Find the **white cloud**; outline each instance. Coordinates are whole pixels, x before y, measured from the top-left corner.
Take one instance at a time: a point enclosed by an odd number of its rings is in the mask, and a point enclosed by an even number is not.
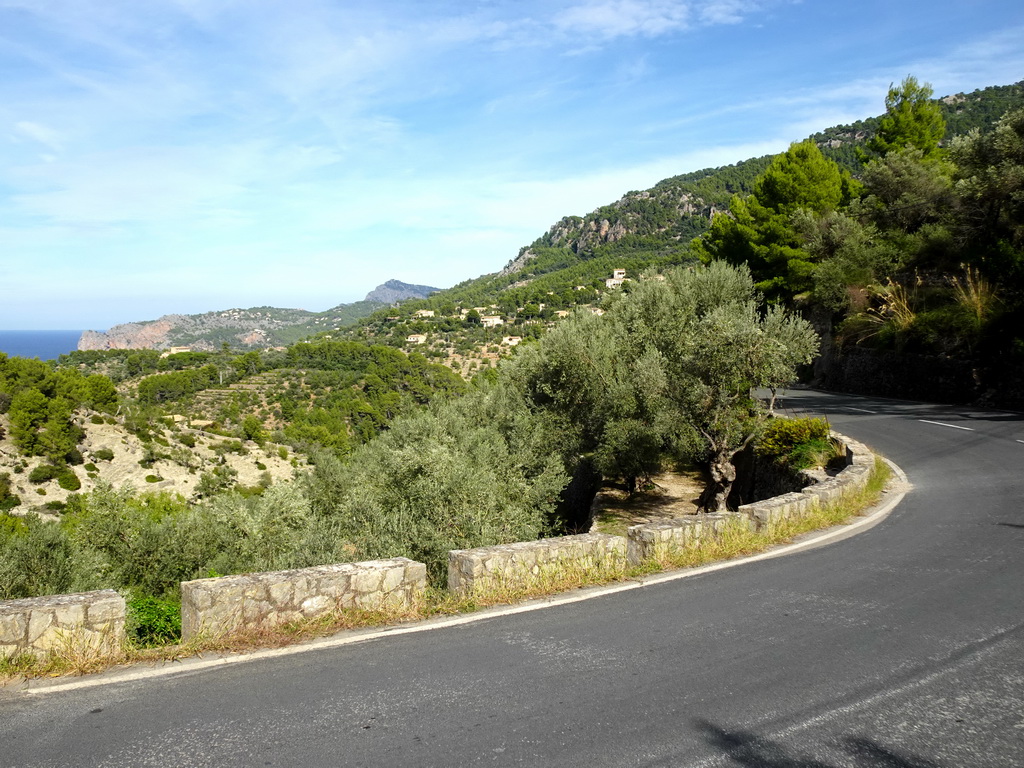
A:
[[[700,21],[709,24],[735,24],[743,21],[747,12],[751,11],[756,7],[756,3],[743,0],[713,0],[704,5],[700,10]]]
[[[52,150],[59,151],[62,147],[63,141],[59,132],[45,125],[28,121],[20,121],[14,125],[15,131],[19,134],[42,144]]]
[[[638,36],[652,37],[688,27],[691,15],[689,3],[670,0],[602,0],[573,6],[557,14],[553,20],[555,27],[563,32],[583,36],[595,36],[606,39],[619,37]]]
[[[571,6],[555,15],[553,25],[562,32],[595,37],[606,40],[622,37],[655,37],[687,30],[697,26],[741,23],[748,15],[758,10],[763,3],[751,0],[597,0]]]

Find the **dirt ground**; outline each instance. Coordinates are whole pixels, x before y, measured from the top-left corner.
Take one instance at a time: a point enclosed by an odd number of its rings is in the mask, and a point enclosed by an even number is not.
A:
[[[697,513],[696,501],[704,487],[703,478],[697,470],[683,472],[666,472],[653,477],[653,484],[630,496],[624,489],[605,486],[597,495],[592,507],[594,522],[591,531],[595,532],[625,535],[626,529],[633,525],[675,518]]]

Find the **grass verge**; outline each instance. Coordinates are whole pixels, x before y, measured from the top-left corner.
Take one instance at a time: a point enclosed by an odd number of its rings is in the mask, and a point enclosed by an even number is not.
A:
[[[611,560],[586,567],[561,564],[546,568],[524,580],[506,579],[462,597],[443,590],[427,589],[412,607],[375,610],[344,610],[270,628],[254,628],[222,636],[200,636],[186,642],[145,649],[128,643],[113,652],[100,650],[69,635],[52,652],[40,657],[25,653],[0,658],[0,681],[97,673],[118,665],[145,662],[170,662],[207,653],[233,653],[286,646],[348,630],[387,626],[440,616],[468,613],[490,606],[516,603],[585,587],[630,580],[666,570],[697,567],[714,562],[747,556],[789,543],[799,535],[849,522],[876,503],[892,474],[888,465],[877,457],[869,479],[863,490],[849,492],[839,500],[820,506],[800,518],[778,521],[759,531],[752,531],[740,520],[727,524],[716,538],[701,541],[700,545],[634,566]]]

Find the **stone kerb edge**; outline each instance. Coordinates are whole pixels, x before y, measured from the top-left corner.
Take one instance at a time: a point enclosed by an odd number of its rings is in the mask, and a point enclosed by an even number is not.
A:
[[[116,651],[121,647],[125,638],[126,603],[123,597],[114,590],[101,590],[91,592],[0,601],[0,658],[25,653],[40,655],[59,649],[70,649],[101,653]]]
[[[522,585],[566,566],[585,570],[624,567],[627,561],[627,541],[625,537],[599,533],[588,533],[500,545],[449,551],[448,588],[452,593],[464,595],[505,585]]]
[[[851,491],[860,491],[867,484],[874,462],[874,454],[862,443],[832,431],[832,437],[843,443],[846,449],[846,467],[834,477],[811,485],[801,490],[740,506],[738,511],[713,515],[698,515],[661,522],[632,526],[627,530],[629,563],[637,564],[648,558],[664,557],[673,551],[699,545],[702,538],[718,533],[727,520],[745,520],[753,529],[760,529],[775,521],[803,516],[824,503],[836,500]]]
[[[314,618],[333,611],[349,608],[368,610],[411,607],[427,584],[426,565],[404,557],[391,559],[326,565],[285,571],[257,573],[195,580],[181,583],[182,642],[200,635],[220,636],[244,628],[270,627],[298,620]]]

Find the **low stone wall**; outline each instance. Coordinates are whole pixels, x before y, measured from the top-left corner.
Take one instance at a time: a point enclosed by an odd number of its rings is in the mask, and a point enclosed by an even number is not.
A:
[[[569,566],[583,570],[622,567],[626,564],[627,543],[625,537],[606,534],[590,533],[449,552],[448,589],[456,594],[470,594],[475,591],[510,584],[521,584],[563,566]]]
[[[124,598],[112,589],[93,592],[4,601],[0,601],[0,658],[27,652],[39,655],[62,648],[88,649],[107,653],[120,648],[124,639],[126,607]]]
[[[663,557],[682,548],[698,546],[733,523],[760,529],[774,521],[801,515],[817,506],[864,487],[874,464],[874,456],[863,444],[834,433],[847,447],[847,466],[837,475],[795,492],[741,506],[736,513],[701,515],[630,527],[627,537],[593,533],[449,552],[448,589],[461,594],[508,584],[519,584],[563,568],[586,570],[614,569],[649,558]],[[426,585],[426,565],[401,557],[387,560],[337,564],[295,570],[196,580],[182,583],[182,638],[186,641],[200,633],[220,634],[244,628],[272,626],[347,608],[373,609],[410,606]],[[25,652],[40,653],[69,646],[116,650],[124,641],[125,601],[117,592],[105,591],[0,602],[0,657]]]
[[[661,522],[632,526],[627,530],[629,562],[636,564],[648,558],[664,558],[680,550],[699,546],[708,536],[716,536],[729,521],[737,521],[754,529],[761,529],[777,521],[803,516],[820,505],[837,500],[847,493],[863,489],[869,478],[875,457],[863,444],[833,432],[832,437],[842,442],[846,448],[846,467],[835,476],[808,486],[797,492],[791,492],[753,503],[741,505],[736,512],[713,515],[698,515]]]
[[[301,569],[194,580],[181,583],[182,613],[182,640],[186,641],[200,633],[219,635],[245,628],[269,627],[303,619],[313,618],[331,611],[348,608],[373,609],[409,607],[426,585],[426,565],[403,557],[384,560],[336,564]]]
[[[676,519],[632,526],[627,530],[627,547],[628,561],[634,565],[649,559],[660,559],[682,549],[700,547],[702,542],[720,535],[725,526],[736,523],[753,528],[750,518],[732,513],[698,514]]]

